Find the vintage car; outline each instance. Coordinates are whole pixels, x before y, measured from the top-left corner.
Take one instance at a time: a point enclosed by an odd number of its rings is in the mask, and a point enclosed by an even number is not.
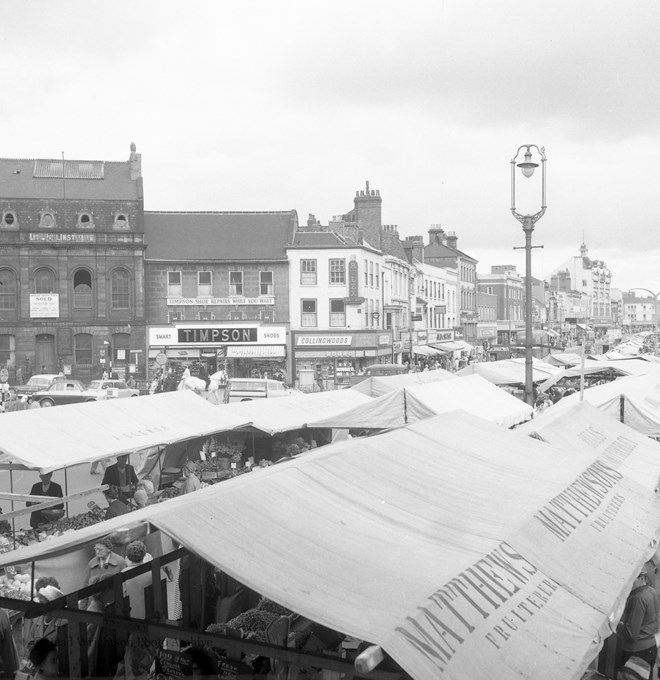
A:
[[[29,396],[41,391],[48,389],[54,382],[67,380],[66,376],[59,374],[37,374],[30,377],[30,378],[25,385],[19,385],[14,388],[17,396]]]
[[[90,382],[87,387],[87,393],[96,393],[98,401],[112,398],[117,398],[136,397],[140,395],[139,389],[129,387],[125,381],[114,379],[101,379]]]
[[[248,378],[244,379],[238,378],[233,378],[228,380],[224,393],[224,403],[231,403],[239,401],[247,401],[255,399],[281,397],[297,394],[302,394],[302,392],[296,389],[287,387],[284,383],[274,379]]]
[[[36,392],[32,395],[34,400],[40,403],[41,407],[49,407],[57,405],[97,401],[99,398],[98,394],[88,391],[81,381],[70,379],[64,379],[52,383],[48,389]]]

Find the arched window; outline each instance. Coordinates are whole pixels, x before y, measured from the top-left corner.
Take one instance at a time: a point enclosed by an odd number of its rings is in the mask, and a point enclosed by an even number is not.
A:
[[[50,294],[55,292],[55,277],[53,271],[47,268],[41,268],[35,271],[33,278],[34,282],[34,292],[37,294]]]
[[[15,310],[17,307],[17,294],[16,275],[11,269],[4,268],[0,270],[0,310]]]
[[[79,269],[74,274],[73,280],[74,294],[74,308],[79,309],[92,309],[92,281],[90,272],[83,269]]]
[[[74,360],[76,365],[92,365],[92,334],[76,334],[74,337]]]
[[[125,310],[129,309],[130,301],[130,276],[128,271],[124,269],[115,269],[111,275],[111,308],[115,310]]]

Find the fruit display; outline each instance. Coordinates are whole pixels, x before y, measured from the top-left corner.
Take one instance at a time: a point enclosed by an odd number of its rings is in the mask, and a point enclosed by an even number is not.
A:
[[[0,595],[8,598],[24,600],[30,600],[32,589],[32,582],[29,574],[22,574],[18,573],[14,574],[5,573],[0,576]]]
[[[207,627],[206,632],[224,634],[227,627],[238,631],[242,631],[243,636],[255,640],[263,642],[267,642],[266,630],[270,624],[278,618],[278,615],[264,610],[254,608],[240,614],[226,623],[222,624],[212,624]]]

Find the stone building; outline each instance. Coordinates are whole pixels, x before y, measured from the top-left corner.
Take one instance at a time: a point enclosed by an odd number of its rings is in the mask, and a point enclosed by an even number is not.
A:
[[[8,367],[10,382],[20,382],[35,373],[62,371],[84,381],[100,376],[104,367],[123,375],[131,369],[139,377],[144,371],[145,327],[143,261],[143,195],[140,156],[132,143],[129,159],[122,162],[54,159],[0,159],[0,365]]]

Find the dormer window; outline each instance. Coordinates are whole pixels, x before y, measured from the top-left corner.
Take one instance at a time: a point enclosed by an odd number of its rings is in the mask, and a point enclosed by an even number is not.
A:
[[[117,228],[121,228],[123,229],[128,228],[129,224],[127,215],[124,213],[118,213],[115,215],[114,226]]]
[[[88,212],[82,212],[78,214],[78,226],[82,228],[90,228],[94,227],[93,216]]]
[[[11,210],[3,211],[2,217],[2,221],[0,222],[0,226],[4,227],[13,228],[17,228],[18,225],[15,213]]]
[[[51,228],[55,226],[56,222],[54,214],[50,211],[43,211],[40,216],[39,226],[45,228]]]

